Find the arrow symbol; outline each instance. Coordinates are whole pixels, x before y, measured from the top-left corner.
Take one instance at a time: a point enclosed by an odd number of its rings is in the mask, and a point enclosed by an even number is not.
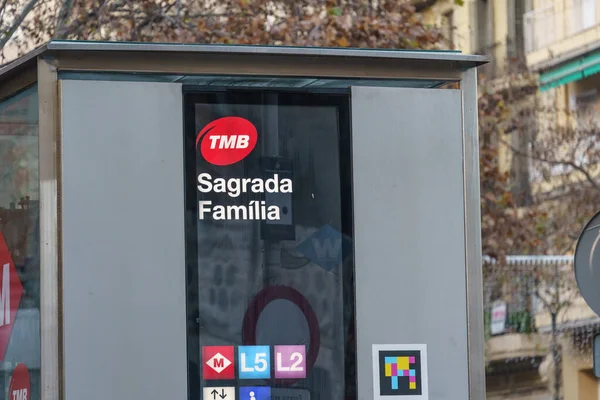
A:
[[[227,398],[227,396],[224,391],[224,389],[222,389],[221,394],[218,396],[222,398],[220,399],[224,399],[226,396]]]
[[[216,399],[216,397],[218,393],[218,391],[216,390],[214,390],[210,393],[213,395],[213,399]]]

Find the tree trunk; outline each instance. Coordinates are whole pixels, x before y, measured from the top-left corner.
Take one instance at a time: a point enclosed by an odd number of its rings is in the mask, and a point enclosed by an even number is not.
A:
[[[551,348],[553,360],[554,370],[554,377],[553,400],[560,400],[561,370],[561,361],[559,345],[558,341],[557,318],[557,313],[551,313],[551,325],[552,333]]]

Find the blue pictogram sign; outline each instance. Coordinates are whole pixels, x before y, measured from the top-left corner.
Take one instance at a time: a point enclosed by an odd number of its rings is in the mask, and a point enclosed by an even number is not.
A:
[[[267,386],[253,386],[249,387],[240,387],[240,400],[271,400],[271,388]]]

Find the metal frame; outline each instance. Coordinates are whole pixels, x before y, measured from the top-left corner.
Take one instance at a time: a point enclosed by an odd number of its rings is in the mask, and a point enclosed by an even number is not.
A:
[[[450,80],[460,80],[460,72],[454,69],[443,69],[447,63],[435,62],[419,66],[423,61],[396,59],[365,59],[342,57],[325,57],[259,54],[213,53],[171,53],[166,58],[164,53],[147,53],[142,54],[128,51],[111,53],[96,52],[59,51],[55,53],[48,53],[57,67],[63,71],[95,71],[191,74],[218,75],[235,75],[306,77],[310,76],[323,77],[342,77],[392,79],[401,76],[406,76],[415,79]]]
[[[459,81],[462,71],[484,64],[489,60],[483,56],[462,54],[455,52],[401,51],[358,49],[339,49],[310,47],[302,48],[275,46],[242,46],[135,43],[95,43],[91,42],[51,41],[28,55],[11,63],[0,69],[0,84],[25,66],[34,64],[37,57],[43,58],[60,70],[127,72],[146,72],[192,74],[305,76],[322,77],[433,79]]]
[[[433,79],[459,83],[463,97],[463,150],[464,208],[467,299],[469,394],[471,400],[485,400],[485,386],[481,236],[478,175],[479,171],[479,154],[477,108],[477,67],[490,61],[487,57],[449,52],[434,52],[282,47],[111,43],[52,41],[22,58],[0,68],[0,99],[38,81],[40,127],[39,132],[41,263],[41,340],[42,400],[58,400],[63,398],[63,373],[61,295],[61,261],[62,247],[60,221],[61,210],[60,111],[60,86],[57,71],[98,71],[113,72],[272,76],[402,79]]]
[[[468,360],[469,370],[469,396],[471,400],[485,399],[486,393],[485,389],[484,332],[483,284],[482,267],[481,220],[480,199],[479,170],[479,154],[477,96],[477,72],[475,68],[471,68],[463,73],[460,85],[463,97],[463,143],[465,222],[465,245],[467,304]]]
[[[61,287],[61,260],[62,248],[60,226],[61,222],[60,207],[60,132],[59,89],[56,69],[44,60],[38,59],[39,139],[40,213],[40,283],[41,375],[41,400],[58,400],[64,396],[62,392],[62,344]]]
[[[56,40],[47,43],[47,49],[52,50],[91,51],[120,51],[127,50],[141,52],[166,52],[171,53],[182,52],[205,53],[254,54],[288,55],[299,56],[305,55],[314,56],[336,56],[366,58],[384,58],[466,62],[485,63],[488,59],[483,56],[462,54],[458,51],[427,51],[343,48],[319,47],[233,45],[195,44],[151,43],[90,42],[61,40]]]

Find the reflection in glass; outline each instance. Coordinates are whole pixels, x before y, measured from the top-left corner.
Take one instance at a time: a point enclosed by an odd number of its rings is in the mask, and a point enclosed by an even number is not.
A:
[[[29,371],[31,386],[28,399],[35,400],[40,399],[40,310],[39,215],[38,137],[38,99],[36,87],[32,87],[12,97],[0,102],[0,230],[6,242],[23,288],[23,291],[15,321],[11,321],[12,330],[4,358],[0,362],[0,399],[11,399],[8,388],[11,376],[16,366],[20,363],[25,364]]]

